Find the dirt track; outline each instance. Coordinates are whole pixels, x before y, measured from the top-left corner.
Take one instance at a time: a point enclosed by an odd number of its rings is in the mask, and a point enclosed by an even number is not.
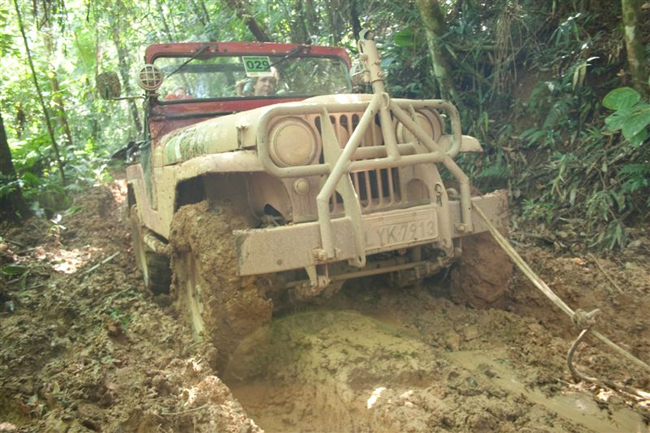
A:
[[[450,292],[448,279],[429,280],[419,288],[390,290],[381,278],[350,283],[324,306],[308,307],[274,319],[272,325],[245,339],[233,356],[220,380],[209,366],[210,349],[193,343],[188,329],[179,318],[169,297],[145,294],[132,259],[121,188],[114,184],[111,189],[98,187],[76,201],[81,210],[62,219],[60,227],[52,229],[48,223],[30,222],[26,228],[5,232],[0,247],[0,263],[20,265],[28,273],[5,275],[0,280],[0,431],[63,432],[101,431],[108,432],[379,432],[649,432],[650,377],[591,339],[579,348],[574,364],[580,371],[642,391],[640,397],[573,380],[566,365],[566,352],[580,331],[517,273],[502,301],[491,309],[478,310],[465,305],[460,294]],[[553,252],[521,244],[517,247],[531,265],[573,309],[601,309],[596,328],[646,362],[650,362],[650,245],[646,232],[639,242],[613,259],[557,255]]]

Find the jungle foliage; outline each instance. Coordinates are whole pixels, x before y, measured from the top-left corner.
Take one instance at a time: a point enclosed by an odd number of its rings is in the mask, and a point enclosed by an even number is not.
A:
[[[97,97],[94,84],[99,73],[108,70],[120,71],[124,94],[139,95],[130,79],[140,67],[146,44],[165,42],[262,40],[337,45],[356,51],[355,36],[361,27],[374,29],[379,42],[390,93],[400,97],[429,98],[451,95],[461,111],[465,132],[480,138],[486,153],[462,157],[462,163],[482,189],[509,187],[519,230],[599,248],[623,248],[630,240],[628,228],[648,220],[650,181],[648,58],[650,29],[639,24],[636,29],[635,77],[644,76],[646,81],[631,81],[621,3],[636,15],[634,23],[650,23],[650,3],[634,1],[584,0],[538,2],[531,0],[460,0],[419,2],[339,0],[262,1],[258,0],[114,0],[105,2],[0,0],[0,105],[17,177],[0,177],[0,196],[20,185],[34,214],[51,218],[69,206],[71,193],[108,178],[110,155],[139,134],[142,115],[137,101],[107,102]],[[454,89],[443,88],[433,71],[443,62]],[[444,24],[437,26],[426,13],[440,11]],[[39,104],[35,84],[39,85],[45,104]],[[49,135],[45,115],[50,116],[53,132]]]

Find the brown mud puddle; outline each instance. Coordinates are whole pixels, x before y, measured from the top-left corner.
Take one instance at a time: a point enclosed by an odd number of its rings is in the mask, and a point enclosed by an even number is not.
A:
[[[465,310],[465,323],[454,338],[445,323],[451,322],[449,315],[459,316],[457,309],[429,311],[433,321],[425,326],[414,327],[403,305],[390,312],[379,309],[372,317],[353,311],[334,311],[322,310],[295,314],[275,321],[272,325],[245,340],[232,359],[223,379],[252,419],[267,433],[292,432],[430,432],[443,431],[492,432],[648,432],[641,415],[623,405],[611,407],[586,393],[569,389],[546,393],[534,382],[540,378],[535,368],[513,359],[510,349],[528,351],[529,347],[507,348],[513,333],[526,333],[530,324],[526,319],[495,311]],[[415,296],[420,302],[411,301],[411,318],[426,314],[426,303],[437,301],[424,292],[406,294],[407,299]],[[404,302],[404,296],[385,294],[384,304]],[[472,350],[451,350],[454,344],[468,348]],[[442,344],[430,337],[437,334],[443,337]],[[499,326],[505,317],[510,326]],[[493,347],[489,351],[478,347]],[[425,309],[412,308],[419,304]],[[377,319],[390,319],[388,323]]]

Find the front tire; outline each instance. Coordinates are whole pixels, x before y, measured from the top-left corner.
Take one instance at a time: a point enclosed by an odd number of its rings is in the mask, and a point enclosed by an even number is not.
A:
[[[212,205],[204,201],[182,207],[174,216],[171,228],[172,259],[171,264],[174,277],[173,288],[179,312],[184,316],[191,329],[195,340],[212,342],[218,351],[217,367],[223,367],[242,339],[271,320],[273,303],[267,299],[256,278],[237,276],[238,262],[232,231],[247,227],[246,219],[230,203],[219,203]]]

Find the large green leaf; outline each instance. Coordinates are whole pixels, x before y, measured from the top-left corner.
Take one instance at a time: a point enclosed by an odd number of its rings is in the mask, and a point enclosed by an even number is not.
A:
[[[28,172],[24,172],[21,178],[25,185],[32,186],[37,186],[43,184],[43,180],[37,176],[32,173]]]
[[[628,138],[628,140],[632,145],[636,146],[640,146],[644,141],[648,139],[649,134],[647,129],[644,129],[632,137]]]
[[[11,34],[7,28],[8,20],[8,13],[3,4],[0,4],[0,56],[4,56],[4,55],[9,53],[15,51],[14,44],[14,35]]]
[[[394,42],[396,46],[405,47],[410,47],[414,45],[414,32],[412,28],[407,28],[402,30],[394,35]]]
[[[630,116],[623,122],[622,130],[623,136],[627,139],[629,139],[636,135],[647,127],[650,123],[650,107],[635,112]]]
[[[82,62],[86,68],[92,68],[95,62],[96,52],[94,34],[90,30],[81,28],[75,32],[75,39],[78,52],[78,57]]]
[[[29,268],[21,265],[15,264],[7,264],[1,267],[0,269],[0,273],[1,272],[6,275],[12,276],[17,275],[21,275],[25,273],[29,270]]]
[[[623,111],[617,111],[613,113],[605,119],[605,123],[607,127],[610,131],[615,131],[620,130],[623,126],[624,121],[628,118],[630,113],[627,109]]]
[[[603,98],[603,105],[608,108],[614,110],[624,110],[630,108],[640,100],[640,94],[632,88],[627,87],[623,87],[611,91]]]

